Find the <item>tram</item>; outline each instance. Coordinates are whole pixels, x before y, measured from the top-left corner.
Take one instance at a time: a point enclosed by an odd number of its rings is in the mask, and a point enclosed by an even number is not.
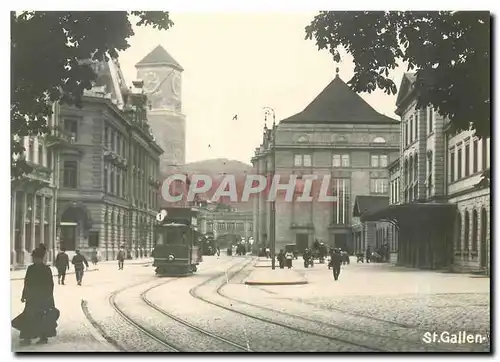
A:
[[[178,210],[161,210],[159,213],[165,216],[157,218],[157,224],[155,227],[155,246],[153,250],[153,266],[157,275],[162,276],[181,276],[190,275],[196,272],[199,264],[202,262],[201,250],[198,244],[199,234],[196,227],[194,210],[185,208],[178,208]]]

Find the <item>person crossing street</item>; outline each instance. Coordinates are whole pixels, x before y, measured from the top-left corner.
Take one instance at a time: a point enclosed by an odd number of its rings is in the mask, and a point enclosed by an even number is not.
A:
[[[343,257],[339,249],[334,249],[330,263],[333,270],[333,272],[334,280],[337,281],[341,270],[341,266],[343,261]]]
[[[78,287],[79,286],[81,286],[85,267],[89,267],[88,261],[86,259],[80,252],[81,251],[77,250],[74,252],[77,254],[73,257],[72,262],[73,266],[74,264],[76,278]]]
[[[65,248],[61,248],[61,250],[57,255],[54,263],[56,268],[58,272],[58,284],[66,285],[65,284],[66,271],[69,270],[69,258],[67,254],[66,255],[66,250]]]

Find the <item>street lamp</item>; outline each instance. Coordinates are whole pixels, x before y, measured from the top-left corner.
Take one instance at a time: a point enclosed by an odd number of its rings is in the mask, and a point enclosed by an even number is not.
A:
[[[270,229],[269,231],[270,235],[270,244],[272,264],[272,270],[275,270],[275,259],[276,237],[276,226],[275,222],[276,214],[276,208],[275,199],[273,198],[271,202]],[[276,159],[275,154],[275,136],[276,132],[275,113],[274,109],[270,107],[263,107],[264,111],[265,121],[267,125],[267,116],[272,115],[273,123],[271,133],[271,143],[272,169],[271,176],[272,174],[271,182],[273,182],[276,171],[276,167],[275,163]]]

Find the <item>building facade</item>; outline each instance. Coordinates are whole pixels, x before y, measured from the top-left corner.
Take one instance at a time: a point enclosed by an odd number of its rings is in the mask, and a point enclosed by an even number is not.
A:
[[[57,211],[57,248],[64,247],[70,252],[79,249],[87,256],[96,247],[103,260],[114,260],[120,246],[124,246],[131,252],[131,256],[140,257],[150,253],[153,243],[153,223],[158,210],[158,200],[160,192],[159,158],[163,151],[155,142],[147,121],[145,113],[138,104],[146,99],[139,86],[133,92],[116,84],[115,80],[122,75],[115,61],[111,61],[100,69],[99,78],[103,83],[95,87],[84,96],[82,108],[63,106],[58,115],[60,126],[72,135],[72,148],[61,149],[59,163],[59,183]]]
[[[482,173],[490,168],[490,148],[489,139],[478,140],[473,131],[451,133],[449,121],[430,108],[416,109],[416,95],[413,85],[416,79],[414,74],[406,73],[403,78],[397,100],[397,113],[401,118],[401,146],[399,166],[391,165],[390,172],[392,181],[391,202],[386,210],[365,215],[365,220],[391,219],[398,227],[391,242],[398,245],[398,263],[415,267],[489,273],[489,228],[490,212],[489,185],[481,186],[479,183]]]
[[[24,267],[31,263],[31,253],[40,243],[44,243],[49,251],[47,256],[49,263],[54,257],[55,223],[55,214],[58,180],[55,171],[55,161],[57,157],[57,148],[53,146],[50,138],[37,136],[23,138],[24,153],[19,156],[24,158],[34,170],[20,179],[11,181],[11,247],[10,258],[11,268]],[[71,136],[63,131],[56,132],[58,129],[53,117],[50,122],[56,136],[67,146],[71,146]]]
[[[248,241],[253,234],[253,217],[252,212],[231,210],[225,211],[218,211],[207,208],[200,208],[200,212],[198,218],[198,223],[201,234],[213,233],[214,237],[220,244],[224,244],[226,240],[230,240],[225,236],[234,236],[244,238]]]
[[[160,159],[160,170],[162,174],[168,174],[178,165],[185,165],[186,143],[186,121],[185,116],[182,112],[182,76],[183,68],[164,48],[159,45],[136,64],[137,72],[137,78],[143,80],[145,93],[148,97],[148,121],[159,145],[164,151]]]
[[[253,199],[254,223],[254,239],[261,245],[268,245],[270,240],[272,208],[275,204],[276,223],[275,228],[276,250],[283,249],[286,244],[296,244],[299,250],[310,247],[315,239],[352,251],[354,246],[352,211],[356,195],[388,195],[388,178],[387,165],[398,157],[400,130],[398,121],[378,113],[346,85],[337,74],[334,80],[300,113],[283,120],[271,130],[265,129],[262,144],[256,151],[252,161],[255,172],[270,177],[277,174],[287,177],[294,174],[299,180],[304,175],[313,174],[322,179],[325,175],[330,177],[329,194],[337,198],[335,202],[297,202],[295,195],[291,203],[278,199],[274,205],[266,200],[266,196],[262,193]]]

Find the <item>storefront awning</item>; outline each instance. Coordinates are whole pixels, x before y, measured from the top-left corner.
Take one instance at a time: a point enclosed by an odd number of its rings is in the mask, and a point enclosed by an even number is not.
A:
[[[418,218],[428,218],[439,222],[442,217],[451,216],[456,209],[456,204],[440,203],[407,203],[409,204],[392,205],[386,208],[370,213],[363,214],[360,218],[362,222],[369,221],[393,220],[402,221],[411,221]]]

